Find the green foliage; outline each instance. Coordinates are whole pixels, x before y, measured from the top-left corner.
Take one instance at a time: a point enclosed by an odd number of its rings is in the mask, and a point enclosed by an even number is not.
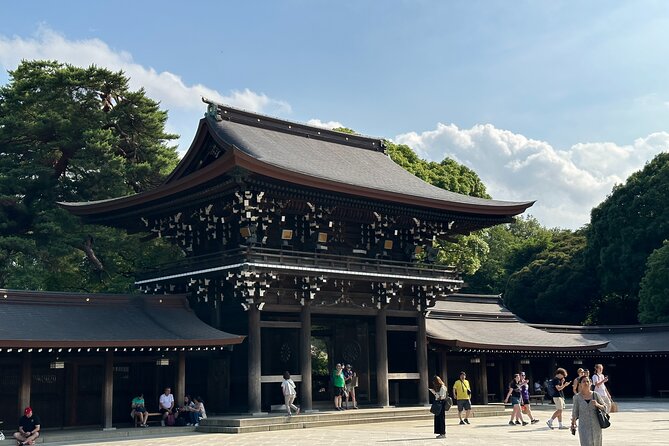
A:
[[[596,305],[590,319],[602,323],[636,323],[640,284],[646,270],[647,261],[651,253],[662,246],[663,241],[669,238],[669,153],[662,153],[657,156],[640,171],[630,176],[624,185],[615,187],[611,195],[592,211],[588,238],[587,259],[590,266],[596,270],[600,285],[600,295],[605,297]]]
[[[665,240],[662,246],[652,252],[648,259],[646,271],[642,279],[641,284],[639,298],[639,321],[642,323],[665,323],[669,322],[669,240]]]
[[[584,255],[586,239],[582,232],[573,232],[565,230],[554,233],[546,249],[533,255],[529,263],[512,274],[509,278],[504,297],[504,302],[508,308],[522,318],[532,322],[570,324],[580,324],[587,316],[593,296],[596,292],[596,283],[590,279],[592,275],[585,266]]]
[[[524,218],[519,216],[513,224],[500,225],[484,230],[481,234],[483,239],[489,247],[489,253],[476,273],[464,278],[468,285],[467,292],[486,294],[500,294],[504,292],[510,275],[527,265],[537,255],[549,247],[554,232],[541,226],[535,218],[529,216]]]
[[[387,152],[392,160],[406,170],[430,184],[451,191],[466,195],[484,198],[490,198],[486,191],[485,186],[475,172],[451,159],[447,158],[439,163],[426,161],[418,157],[416,154],[409,146],[401,144],[395,144],[386,140]]]
[[[143,191],[158,185],[178,162],[176,148],[167,144],[177,136],[164,132],[167,113],[160,110],[158,103],[146,97],[143,91],[129,91],[127,78],[121,73],[95,67],[80,68],[49,61],[24,61],[10,75],[10,82],[0,88],[0,287],[56,290],[125,291],[132,282],[132,272],[142,253],[160,258],[175,254],[157,242],[143,243],[137,235],[128,235],[113,229],[84,225],[56,205],[57,201],[85,201],[105,199]]]

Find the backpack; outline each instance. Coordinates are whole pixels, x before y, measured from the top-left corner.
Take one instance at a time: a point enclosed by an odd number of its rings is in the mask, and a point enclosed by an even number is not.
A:
[[[555,398],[553,397],[557,396],[557,393],[553,380],[551,380],[547,383],[549,384],[546,386],[547,395],[551,398]]]
[[[174,414],[170,413],[171,414],[168,414],[166,421],[166,425],[169,426],[174,426],[175,424],[175,418]]]

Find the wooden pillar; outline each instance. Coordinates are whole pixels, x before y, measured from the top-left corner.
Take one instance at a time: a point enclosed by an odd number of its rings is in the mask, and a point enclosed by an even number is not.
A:
[[[19,391],[18,400],[20,412],[23,413],[23,409],[30,406],[31,393],[32,363],[31,354],[25,351],[22,356],[21,382]]]
[[[255,304],[251,304],[248,313],[248,405],[249,413],[254,414],[259,414],[261,410],[261,341],[260,312]]]
[[[311,351],[311,308],[308,301],[302,306],[300,317],[301,322],[300,335],[300,371],[302,379],[301,384],[301,409],[305,411],[312,411],[312,402],[313,398],[312,391],[312,374]]]
[[[499,379],[499,402],[503,401],[506,395],[507,391],[505,376],[504,377],[506,360],[505,356],[500,356],[497,362]]]
[[[447,355],[446,351],[442,349],[441,351],[440,349],[440,366],[439,375],[442,379],[446,385],[448,390],[449,382],[448,374],[447,359]],[[430,386],[432,386],[432,382],[430,382]]]
[[[69,393],[69,418],[68,416],[70,426],[74,426],[77,425],[77,421],[78,381],[78,373],[79,365],[76,363],[72,363],[69,368],[70,373],[69,376],[69,381],[68,385],[70,390]]]
[[[103,429],[106,430],[113,429],[112,425],[113,403],[113,362],[114,364],[113,352],[110,351],[105,354],[104,373],[104,380],[102,400],[103,400]]]
[[[177,376],[175,393],[176,403],[179,407],[184,405],[185,390],[185,371],[186,367],[185,358],[185,352],[181,350],[178,354],[177,367]]]
[[[645,397],[653,397],[652,389],[651,372],[651,368],[652,364],[651,363],[650,358],[646,357],[644,360],[645,387]]]
[[[382,306],[379,310],[376,316],[376,359],[377,393],[378,405],[382,407],[389,407],[388,368],[387,341],[387,330],[386,307]]]
[[[489,403],[488,398],[488,393],[489,393],[488,389],[487,366],[487,358],[485,354],[481,354],[480,357],[481,361],[480,366],[481,388],[481,395],[482,403],[486,405]]]
[[[421,405],[428,405],[429,401],[428,388],[430,386],[428,374],[427,343],[426,324],[425,315],[421,312],[417,317],[417,334],[416,345],[417,363],[419,375],[418,402]]]

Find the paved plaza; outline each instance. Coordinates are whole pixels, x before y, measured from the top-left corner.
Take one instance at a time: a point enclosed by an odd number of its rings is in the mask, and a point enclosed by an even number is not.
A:
[[[179,446],[265,446],[324,445],[353,446],[392,446],[430,444],[467,445],[515,445],[522,444],[548,446],[579,445],[578,437],[572,436],[569,430],[549,430],[544,422],[550,414],[552,406],[535,406],[535,415],[542,421],[534,426],[508,426],[508,416],[489,417],[474,419],[471,425],[459,426],[457,420],[447,419],[447,440],[437,440],[432,433],[432,421],[379,423],[255,433],[233,435],[229,434],[203,434],[195,433],[186,435],[145,438],[133,440],[86,443],[108,446],[160,446],[164,445]],[[612,426],[604,432],[604,445],[669,445],[669,402],[656,401],[645,402],[624,402],[620,404],[621,412],[612,415]]]

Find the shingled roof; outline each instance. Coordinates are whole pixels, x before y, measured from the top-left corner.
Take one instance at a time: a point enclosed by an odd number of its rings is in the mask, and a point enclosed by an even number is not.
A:
[[[248,112],[219,104],[209,103],[209,112],[200,122],[197,134],[188,152],[164,184],[153,190],[131,196],[86,203],[60,203],[74,214],[84,216],[115,212],[149,204],[155,204],[205,184],[211,184],[237,167],[261,176],[298,185],[346,195],[475,216],[512,217],[525,211],[533,202],[511,202],[478,198],[447,191],[427,183],[395,164],[385,152],[383,140],[328,130]],[[212,139],[217,145],[215,160],[202,163],[213,148],[205,142]]]
[[[505,352],[536,352],[597,351],[607,346],[607,340],[603,338],[592,338],[579,333],[554,333],[535,328],[519,319],[502,304],[500,296],[455,294],[437,303],[430,311],[426,323],[428,337],[431,342],[447,345],[455,349],[468,350],[479,350]]]
[[[109,294],[87,294],[0,290],[0,348],[28,348],[153,347],[205,347],[222,346],[242,343],[245,337],[220,331],[202,322],[189,307],[184,295],[140,296]]]

